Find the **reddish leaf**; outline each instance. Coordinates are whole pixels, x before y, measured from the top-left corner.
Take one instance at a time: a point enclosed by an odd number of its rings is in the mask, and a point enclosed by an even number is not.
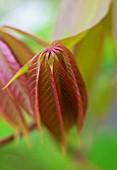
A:
[[[72,86],[72,83],[66,71],[63,67],[59,61],[54,60],[54,68],[53,73],[54,71],[54,76],[56,84],[59,97],[60,102],[61,104],[62,110],[62,114],[65,126],[65,130],[68,131],[72,128],[75,123],[76,125],[77,113],[76,106],[75,106],[76,104],[75,103],[77,102],[77,98],[76,97],[75,92]]]
[[[9,47],[16,58],[20,64],[22,66],[34,56],[34,52],[22,41],[15,37],[11,35],[6,32],[2,31],[0,31],[0,35],[2,39]]]
[[[5,92],[7,91],[0,91],[0,116],[1,116],[11,125],[19,131],[23,133],[26,138],[28,138],[27,126],[25,120],[23,116],[23,113],[21,109],[16,103],[8,94],[8,93]],[[2,86],[2,84],[0,80],[0,89]]]
[[[83,80],[79,70],[77,66],[73,57],[70,57],[70,60],[73,71],[78,85],[82,100],[84,111],[86,111],[88,102],[87,95],[87,93],[84,81]]]
[[[41,129],[40,119],[39,112],[39,108],[38,104],[39,106],[38,102],[39,104],[38,99],[38,83],[39,79],[40,65],[40,58],[41,54],[38,54],[34,57],[33,57],[29,64],[28,73],[29,87],[29,91],[30,99],[33,109],[34,114],[36,119],[37,124],[39,129]]]
[[[66,53],[68,56],[69,57],[69,61],[71,65],[75,78],[77,82],[78,86],[81,96],[83,105],[84,111],[86,111],[88,102],[87,96],[87,92],[85,84],[83,79],[82,78],[80,71],[75,61],[74,57],[73,57],[71,52],[69,51],[68,50],[68,49],[64,47],[66,51]]]
[[[28,38],[32,39],[43,47],[47,47],[49,44],[49,43],[34,35],[30,33],[25,32],[27,31],[20,30],[20,29],[9,26],[3,26],[2,25],[1,30],[7,31],[5,30],[10,31],[12,31],[24,36]]]
[[[60,50],[63,53],[65,61],[66,66],[66,70],[68,73],[73,85],[73,87],[76,93],[77,101],[76,105],[77,109],[78,117],[78,126],[80,131],[83,125],[84,115],[86,106],[85,105],[87,105],[84,100],[86,96],[82,97],[82,95],[81,94],[85,92],[87,91],[85,90],[83,91],[82,88],[86,88],[85,87],[81,78],[81,77],[80,73],[78,69],[76,71],[77,66],[75,66],[75,63],[73,61],[73,55],[71,53],[65,46],[58,44],[56,49]],[[83,102],[84,103],[85,109],[83,106]],[[82,83],[82,87],[81,85]],[[78,79],[79,78],[81,79]],[[79,83],[81,84],[78,84]]]
[[[64,125],[62,117],[62,113],[60,104],[58,96],[57,91],[54,80],[52,71],[51,70],[47,59],[46,58],[42,65],[40,70],[39,81],[39,107],[41,118],[43,123],[49,130],[57,141],[58,141],[63,145],[65,145],[65,140]]]
[[[17,62],[13,55],[6,44],[4,44],[1,40],[0,43],[0,79],[3,83],[4,86],[13,76],[20,68],[20,66]],[[28,92],[26,88],[27,78],[26,80],[25,74],[18,79],[13,82],[7,89],[7,90],[9,94],[15,101],[16,102],[22,106],[28,113],[32,114],[32,111],[28,95]]]

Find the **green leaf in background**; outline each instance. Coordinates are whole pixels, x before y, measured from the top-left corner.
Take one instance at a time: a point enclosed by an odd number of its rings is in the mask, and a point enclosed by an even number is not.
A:
[[[111,2],[111,0],[86,0],[65,0],[61,3],[60,7],[57,20],[56,19],[56,24],[54,30],[54,36],[53,34],[54,39],[60,39],[61,36],[65,35],[66,39],[61,40],[61,43],[65,44],[63,45],[68,45],[67,41],[72,41],[72,44],[70,45],[76,44],[76,40],[77,38],[77,42],[83,38],[86,30],[88,30],[93,27],[101,21],[106,15],[108,13]],[[79,37],[80,35],[80,39]]]
[[[77,35],[72,36],[69,38],[65,38],[58,41],[63,44],[67,47],[69,48],[73,46],[79,42],[85,37],[88,32],[89,31],[85,31]]]
[[[102,50],[104,39],[105,32],[105,28],[106,22],[104,18],[98,25],[97,25],[91,29],[90,29],[88,33],[84,38],[75,48],[76,48],[74,53],[76,61],[85,80],[85,82],[87,83],[88,87],[92,81],[92,78],[94,78],[96,72],[99,67],[99,66],[101,59]]]
[[[95,80],[93,84],[92,88],[90,92],[90,98],[89,113],[92,116],[96,118],[100,118],[100,119],[107,116],[107,112],[109,107],[110,107],[110,103],[112,103],[114,96],[114,94],[116,89],[116,85],[117,83],[115,77],[114,77],[112,72],[111,74],[107,72],[103,75],[102,75]]]
[[[112,20],[113,22],[112,25],[113,23],[112,27],[113,31],[112,29],[113,33],[113,36],[115,45],[116,55],[117,53],[117,1],[116,0],[112,2],[114,3],[111,5],[113,5],[112,8],[113,12],[112,13]]]

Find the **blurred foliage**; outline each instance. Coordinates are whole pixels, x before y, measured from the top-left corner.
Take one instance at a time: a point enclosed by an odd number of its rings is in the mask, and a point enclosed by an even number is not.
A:
[[[84,78],[86,82],[89,95],[89,108],[87,114],[84,128],[82,133],[80,139],[76,139],[77,134],[73,129],[69,137],[69,146],[66,155],[64,155],[57,145],[51,138],[48,133],[44,128],[43,133],[44,144],[40,143],[37,131],[31,132],[32,148],[28,148],[23,138],[19,139],[3,147],[0,147],[0,170],[25,170],[23,169],[36,170],[40,169],[44,170],[48,169],[55,170],[71,170],[69,169],[78,170],[116,170],[117,168],[116,158],[117,152],[117,129],[114,125],[107,121],[103,123],[103,119],[109,119],[109,115],[115,117],[115,115],[111,113],[110,109],[113,105],[112,104],[117,102],[116,93],[116,62],[115,55],[114,42],[110,35],[104,34],[105,30],[101,31],[97,28],[102,27],[102,22],[104,25],[104,20],[89,31],[84,39],[76,45],[80,48],[72,51],[76,54],[76,60],[80,68]],[[51,39],[53,21],[50,21],[39,30],[39,25],[35,25],[34,31],[38,35],[44,39]],[[13,129],[0,118],[0,138],[13,133]],[[30,47],[32,45],[36,53],[42,49],[42,48],[37,45],[33,42],[26,39],[24,39]],[[53,11],[53,15],[55,14],[55,10],[57,10],[58,1],[48,1],[52,4]],[[0,17],[2,18],[7,13],[6,9]],[[101,48],[102,41],[103,35],[104,37],[103,42],[103,46]],[[86,56],[91,57],[90,60]],[[116,110],[117,106],[113,109]],[[96,40],[97,44],[94,44]],[[88,48],[84,48],[88,45]],[[100,52],[100,48],[103,50]],[[117,16],[116,21],[117,23]]]

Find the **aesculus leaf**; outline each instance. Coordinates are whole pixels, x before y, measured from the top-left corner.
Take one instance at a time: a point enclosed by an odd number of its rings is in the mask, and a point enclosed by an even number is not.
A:
[[[13,76],[20,68],[20,66],[15,58],[6,44],[1,41],[0,42],[0,79],[3,83],[4,86]],[[9,94],[15,101],[16,102],[22,106],[28,113],[32,114],[32,111],[30,103],[28,94],[27,87],[26,82],[27,84],[27,79],[25,75],[22,75],[19,79],[15,80],[7,89],[7,90]]]
[[[47,59],[45,59],[45,60],[42,64],[40,69],[39,80],[39,87],[38,91],[39,103],[39,110],[41,117],[42,122],[52,134],[55,139],[62,145],[65,146],[65,133],[63,120],[62,116],[62,112],[61,108],[57,91],[53,75],[52,71],[49,65],[49,63]]]
[[[47,47],[49,44],[49,43],[34,35],[30,33],[25,32],[27,31],[20,30],[20,29],[9,26],[2,26],[1,29],[6,31],[9,30],[7,31],[12,31],[24,36],[28,38],[30,38],[37,42],[39,44],[43,47]]]
[[[33,108],[34,116],[36,120],[39,130],[41,130],[41,125],[40,118],[39,109],[38,94],[38,87],[39,89],[38,84],[39,79],[40,65],[40,55],[42,54],[38,54],[34,56],[31,60],[29,64],[28,71],[28,76],[29,90],[30,100]]]
[[[66,71],[60,62],[56,60],[54,60],[53,72],[56,85],[57,89],[60,102],[61,108],[62,106],[62,116],[64,121],[65,131],[68,132],[70,131],[73,126],[77,123],[77,113],[76,104],[77,100],[74,89],[73,88],[72,83]]]
[[[35,120],[40,128],[40,121],[48,130],[59,143],[64,147],[66,146],[66,133],[69,132],[74,125],[77,125],[79,132],[83,126],[84,118],[87,106],[87,94],[85,84],[83,80],[79,70],[76,64],[72,54],[65,46],[61,44],[56,40],[52,45],[38,54],[34,56],[31,60],[29,64],[28,70],[29,88],[30,98],[33,109]]]
[[[64,56],[62,57],[65,57],[65,64],[63,66],[65,67],[66,65],[66,70],[72,82],[73,88],[76,94],[76,98],[77,98],[75,105],[76,103],[76,106],[78,114],[77,117],[78,115],[78,128],[80,131],[83,125],[84,119],[84,115],[86,111],[87,105],[87,94],[85,85],[80,73],[80,72],[76,64],[72,54],[66,47],[60,44],[58,46],[59,51],[60,50],[61,50]]]
[[[67,46],[72,46],[74,45],[82,39],[80,38],[83,38],[87,30],[88,30],[93,27],[101,21],[107,14],[108,13],[111,2],[111,0],[70,0],[63,0],[65,1],[61,1],[61,3],[59,11],[54,30],[54,39],[60,39],[61,37],[61,36],[65,35],[64,38],[60,42]],[[71,10],[72,12],[72,13],[70,12]],[[69,40],[70,44],[68,42]]]
[[[0,29],[0,34],[1,38],[9,47],[16,58],[22,67],[26,62],[27,62],[34,56],[34,52],[22,41],[15,37]]]
[[[88,103],[87,94],[86,86],[85,85],[84,81],[82,77],[79,69],[74,58],[71,53],[68,49],[64,47],[65,51],[66,52],[62,52],[67,56],[67,63],[66,67],[67,66],[66,68],[69,70],[67,70],[69,73],[70,75],[70,72],[71,66],[73,71],[71,74],[73,74],[73,76],[75,79],[77,83],[81,97],[84,110],[84,112],[86,111]]]
[[[27,142],[29,142],[28,132],[27,128],[27,124],[23,115],[23,111],[16,103],[9,95],[6,91],[6,90],[4,91],[0,91],[0,116],[1,116],[12,126],[19,132],[21,132],[26,138]],[[1,78],[0,81],[0,90],[3,85],[1,82]]]

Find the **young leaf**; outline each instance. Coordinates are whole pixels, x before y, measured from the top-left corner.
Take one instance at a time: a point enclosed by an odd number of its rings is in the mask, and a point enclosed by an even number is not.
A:
[[[40,67],[39,84],[38,94],[39,100],[39,109],[41,117],[42,122],[48,129],[52,134],[57,141],[60,142],[64,147],[65,145],[65,136],[64,125],[63,121],[61,108],[57,92],[56,86],[54,80],[53,74],[51,70],[49,65],[48,64],[48,60],[44,59],[46,60],[42,63],[41,69]]]
[[[21,109],[16,103],[8,94],[6,91],[0,91],[0,116],[1,116],[12,126],[19,132],[23,132],[22,133],[26,138],[29,142],[28,136],[27,125],[23,115],[23,113]],[[1,78],[0,80],[0,88],[4,85],[1,82]]]
[[[21,30],[10,26],[2,26],[1,29],[6,30],[8,30],[13,31],[26,37],[29,38],[33,39],[35,41],[39,44],[44,47],[46,47],[50,44],[49,43],[34,35]]]
[[[79,70],[74,58],[73,57],[69,51],[67,51],[67,54],[69,58],[69,61],[71,65],[73,72],[74,75],[78,86],[81,97],[84,110],[84,113],[86,111],[88,103],[87,94],[87,92],[85,84],[80,72],[80,70]]]
[[[62,115],[64,122],[66,132],[69,132],[73,126],[74,125],[76,124],[77,115],[76,112],[77,114],[76,104],[77,100],[76,97],[75,92],[72,86],[72,83],[66,71],[63,67],[59,61],[55,60],[54,61],[53,72],[56,85],[57,89],[60,102],[60,103],[62,110]]]
[[[32,105],[34,114],[39,130],[41,130],[41,125],[39,111],[38,93],[38,87],[39,89],[38,84],[39,79],[40,65],[40,59],[41,53],[38,54],[32,58],[29,64],[28,70],[28,74],[29,90],[30,100]]]
[[[2,30],[0,30],[0,34],[1,38],[9,47],[16,58],[22,67],[26,62],[27,62],[34,56],[34,52],[22,41],[15,37],[11,35],[6,32],[5,32]]]
[[[20,65],[19,65],[9,49],[8,46],[1,41],[0,42],[0,78],[4,85],[9,81],[16,72],[20,69]],[[23,107],[27,112],[31,114],[32,112],[32,111],[28,95],[28,92],[26,86],[27,79],[24,74],[23,76],[22,76],[7,88],[7,90],[10,96],[14,98],[13,99]]]
[[[66,63],[63,56],[61,54],[61,57],[59,53],[58,56],[59,54],[59,59],[64,69],[69,73],[70,69],[74,75],[76,80],[75,81],[77,82],[78,86],[81,96],[83,105],[84,111],[86,111],[88,103],[87,94],[87,92],[85,84],[80,72],[80,71],[76,63],[74,58],[71,53],[66,47],[65,49],[65,46],[59,44],[59,49],[61,45],[62,49],[63,47],[63,52],[66,57]],[[71,69],[67,68],[69,67],[73,67]]]
[[[71,80],[73,85],[73,89],[75,90],[76,94],[77,101],[76,104],[78,116],[78,128],[80,131],[83,125],[84,117],[84,115],[86,110],[87,104],[87,95],[85,85],[81,77],[80,72],[77,67],[73,58],[73,56],[69,50],[64,46],[59,44],[58,46],[64,55],[65,59],[66,71],[67,71],[69,76]]]

